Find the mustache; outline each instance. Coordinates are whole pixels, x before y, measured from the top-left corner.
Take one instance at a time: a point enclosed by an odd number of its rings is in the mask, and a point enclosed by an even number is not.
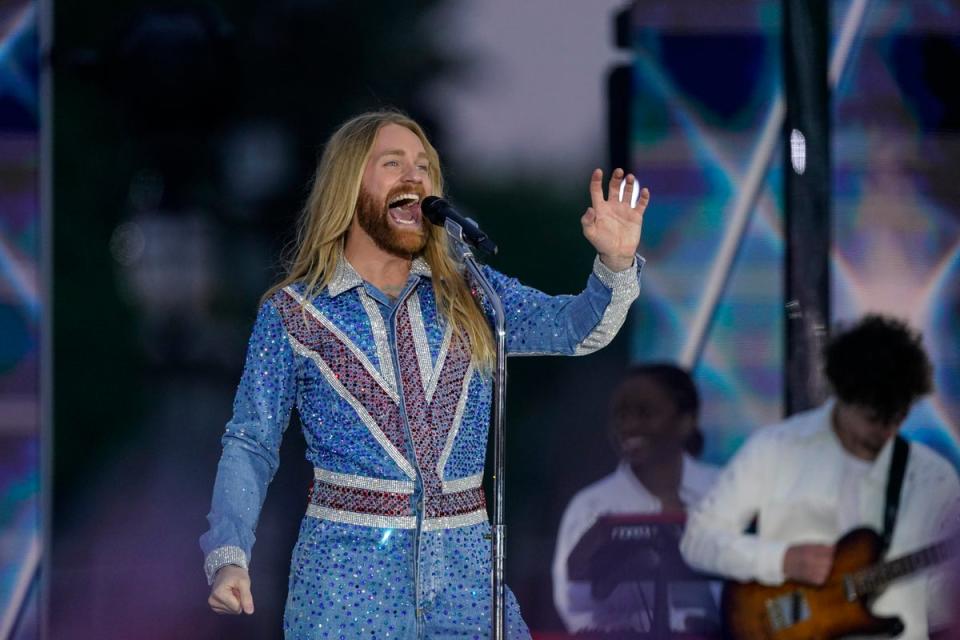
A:
[[[390,190],[385,197],[384,205],[388,206],[390,201],[396,196],[403,193],[414,193],[418,195],[421,202],[428,195],[422,184],[415,184],[411,185],[399,185]]]

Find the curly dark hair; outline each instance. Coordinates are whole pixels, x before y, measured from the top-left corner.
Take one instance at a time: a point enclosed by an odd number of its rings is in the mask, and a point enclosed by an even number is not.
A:
[[[689,372],[682,368],[670,363],[662,362],[656,362],[640,365],[636,365],[629,368],[626,373],[626,378],[641,377],[647,376],[652,379],[669,394],[679,412],[685,414],[692,414],[695,419],[699,417],[700,405],[700,397],[696,386]],[[704,436],[697,424],[684,445],[684,449],[692,456],[699,456],[704,447]]]
[[[916,400],[932,391],[932,365],[923,347],[921,334],[898,319],[871,313],[832,338],[825,350],[826,374],[838,398],[843,402],[867,407],[875,413],[877,419],[887,423],[903,418]]]

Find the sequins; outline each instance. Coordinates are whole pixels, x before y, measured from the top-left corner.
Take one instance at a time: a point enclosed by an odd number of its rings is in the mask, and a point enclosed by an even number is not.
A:
[[[440,346],[435,367],[424,392],[427,402],[432,402],[435,393],[440,379],[440,373],[443,369],[444,364],[453,338],[452,328],[447,326],[443,339]]]
[[[386,401],[373,392],[372,385],[362,380],[362,375],[356,368],[336,371],[331,368],[320,354],[304,345],[290,335],[289,339],[295,352],[311,360],[329,385],[355,410],[359,419],[402,471],[411,479],[415,478],[415,471],[401,451],[403,436],[399,422],[399,416],[394,408],[389,406]],[[360,393],[360,397],[352,394],[347,384]],[[344,358],[335,358],[335,362],[340,365],[344,364]],[[380,421],[374,418],[373,413],[381,417]]]
[[[405,640],[443,638],[489,638],[490,616],[490,572],[489,541],[483,537],[490,531],[486,524],[441,531],[426,531],[420,534],[421,577],[419,599],[409,570],[413,562],[415,530],[360,528],[348,524],[305,518],[293,556],[284,621],[285,637],[289,639],[323,639],[396,638]],[[508,639],[527,639],[531,636],[520,616],[516,600],[508,589],[507,598]]]
[[[506,315],[506,349],[509,356],[558,355],[582,355],[593,352],[609,343],[622,325],[632,303],[639,294],[639,275],[645,260],[638,255],[634,266],[621,272],[613,272],[596,257],[593,272],[584,291],[576,296],[567,295],[549,296],[485,266],[482,271],[499,295]],[[479,286],[472,282],[471,290],[489,316],[492,306]]]
[[[399,310],[396,322],[397,347],[405,411],[413,442],[425,499],[425,515],[429,518],[439,518],[474,511],[482,507],[482,491],[479,497],[462,494],[443,494],[439,461],[450,433],[454,429],[456,412],[467,387],[465,381],[471,369],[471,353],[466,339],[459,335],[453,338],[441,361],[437,361],[436,384],[440,391],[428,400],[421,376],[417,375],[417,358],[409,307],[404,307]]]
[[[208,583],[212,585],[217,570],[224,566],[229,564],[238,566],[246,569],[248,565],[245,552],[240,547],[234,546],[224,546],[216,549],[209,553],[205,559],[204,568]]]
[[[410,319],[412,337],[423,388],[429,388],[431,379],[434,375],[434,369],[425,330],[418,295],[409,295],[407,303],[407,314]]]
[[[463,383],[454,415],[451,427],[447,436],[446,441],[437,461],[435,472],[441,479],[444,475],[444,470],[452,452],[460,427],[466,407],[466,403],[469,396],[469,387],[474,371],[472,363],[468,368],[467,372],[463,379]],[[448,492],[456,489],[449,489],[444,488],[444,492]]]
[[[434,531],[458,528],[483,523],[489,521],[488,515],[484,506],[480,508],[457,515],[428,518],[423,521],[423,531]],[[472,497],[478,498],[477,502],[483,504],[483,495],[482,491],[472,492]],[[468,492],[463,492],[458,495],[464,495]]]
[[[423,535],[422,562],[432,579],[423,581],[421,592],[425,638],[475,638],[486,640],[490,637],[490,560],[489,541],[483,537],[489,533],[489,525],[482,524],[446,531],[428,532]],[[512,640],[530,637],[528,629],[521,619],[515,598],[508,588],[506,597],[507,637]]]
[[[416,619],[410,567],[414,530],[392,530],[392,536],[383,536],[383,530],[305,517],[293,555],[284,620],[284,634],[287,639],[336,639],[387,638],[416,639]]]
[[[288,423],[296,395],[296,382],[299,366],[287,340],[282,320],[271,300],[260,306],[249,342],[244,370],[234,402],[233,413],[222,438],[223,450],[218,466],[209,518],[210,528],[199,540],[204,553],[204,569],[209,579],[224,564],[246,566],[251,558],[255,528],[268,482],[277,467],[281,437]]]
[[[315,478],[292,562],[284,626],[286,638],[489,638],[490,546],[482,482],[492,390],[491,375],[473,369],[469,342],[451,329],[437,309],[427,264],[420,258],[413,262],[407,297],[390,309],[368,296],[358,273],[343,259],[327,289],[307,302],[302,284],[275,293],[258,318],[233,418],[227,429],[211,517],[211,531],[203,537],[210,564],[248,562],[260,505],[276,464],[276,452],[294,402],[301,419]],[[591,345],[591,334],[613,335],[636,292],[636,275],[597,273],[580,296],[547,296],[485,267],[505,305],[509,353],[574,353]],[[512,594],[508,594],[509,638],[530,638]]]
[[[413,512],[408,494],[337,485],[319,480],[315,480],[312,486],[309,499],[311,504],[340,511],[346,511],[370,515],[399,516],[412,516]]]
[[[480,487],[482,483],[483,474],[480,473],[454,480],[446,480],[442,481],[442,489],[444,493],[454,493],[464,491],[470,489],[475,489]]]
[[[356,511],[354,505],[349,505],[345,510],[318,504],[309,504],[306,513],[309,517],[363,527],[368,527],[384,529],[412,529],[416,527],[416,516],[393,516],[374,513],[364,513]]]
[[[359,296],[369,321],[376,348],[378,362],[383,378],[393,392],[396,393],[396,377],[393,367],[393,363],[388,334],[383,317],[380,312],[375,301],[363,289],[359,289]]]
[[[397,351],[404,393],[404,405],[412,439],[414,459],[420,468],[425,518],[432,521],[434,527],[441,527],[447,518],[469,515],[468,520],[449,520],[453,526],[462,526],[459,521],[474,523],[486,515],[483,494],[475,487],[444,493],[441,477],[442,463],[449,455],[465,405],[472,367],[469,347],[461,337],[453,341],[448,327],[435,366],[431,364],[421,317],[414,318],[410,311],[419,311],[419,304],[407,304],[401,308],[397,321]],[[330,321],[310,304],[309,316],[301,311],[305,301],[289,291],[290,301],[277,301],[294,351],[312,361],[330,386],[351,405],[377,441],[409,478],[417,477],[412,465],[401,452],[404,436],[399,413],[391,408],[370,379],[368,368],[341,330],[331,330]],[[326,513],[338,521],[379,526],[383,518],[399,518],[414,515],[405,494],[376,487],[376,479],[361,480],[358,475],[319,472],[311,494],[311,515],[319,517]],[[427,399],[426,392],[438,388],[443,392]],[[373,411],[387,417],[386,422],[374,420]],[[390,520],[391,526],[403,526],[396,520]],[[419,320],[421,327],[419,335],[415,328]],[[428,366],[430,373],[424,376],[423,368]]]
[[[632,303],[639,296],[639,284],[636,274],[642,259],[638,258],[636,267],[619,272],[614,272],[601,262],[599,256],[595,258],[593,272],[603,284],[611,290],[611,299],[597,325],[575,348],[574,355],[584,355],[592,353],[605,346],[613,339],[625,320]]]
[[[301,297],[292,287],[288,287],[283,290],[299,306],[298,311],[307,313],[326,329],[326,333],[330,333],[343,345],[347,347],[369,376],[386,391],[396,403],[397,399],[395,389],[389,384],[361,350],[344,334],[342,330],[317,310],[315,306]],[[305,317],[299,323],[293,319],[291,313],[294,309],[290,303],[280,298],[280,312],[284,315],[285,323],[289,331],[295,338],[308,337],[325,337],[324,332],[312,326]]]
[[[600,257],[596,255],[593,266],[593,273],[605,286],[613,291],[615,295],[636,297],[639,290],[638,274],[646,260],[636,255],[634,265],[620,272],[614,272],[601,261]]]
[[[345,257],[341,257],[335,268],[334,274],[330,282],[327,286],[327,293],[330,298],[335,298],[339,296],[344,292],[363,285],[363,280]]]
[[[414,490],[413,482],[386,480],[378,478],[373,478],[335,472],[319,468],[314,468],[314,480],[344,487],[350,487],[376,491],[411,495]]]
[[[423,257],[417,257],[412,261],[411,268],[411,274],[419,276],[432,277],[432,271],[429,265]]]

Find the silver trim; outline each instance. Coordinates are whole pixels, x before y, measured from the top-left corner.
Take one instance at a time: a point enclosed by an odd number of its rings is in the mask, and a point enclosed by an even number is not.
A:
[[[455,493],[478,488],[482,485],[483,472],[462,478],[447,481],[442,479],[441,484],[443,493]]]
[[[287,332],[288,339],[294,351],[304,357],[308,358],[314,362],[327,382],[356,412],[358,416],[376,440],[400,468],[406,476],[412,480],[416,479],[416,474],[409,462],[388,438],[366,409],[342,384],[322,357],[299,342]]]
[[[452,339],[452,325],[448,323],[438,352],[436,364],[429,382],[425,389],[425,396],[427,403],[431,402],[436,391],[439,381]]]
[[[431,277],[432,279],[432,271],[429,265],[423,257],[417,257],[412,261],[410,270],[412,274],[420,276]]]
[[[599,322],[587,336],[576,347],[572,355],[578,356],[595,352],[610,343],[624,323],[633,301],[638,297],[640,289],[637,274],[638,269],[642,264],[642,259],[637,257],[631,267],[623,271],[613,272],[596,256],[592,272],[611,292],[611,298]]]
[[[431,379],[435,377],[435,371],[423,320],[421,308],[418,295],[414,292],[407,299],[407,308],[416,356],[420,371],[420,376],[425,394],[430,386]],[[430,395],[427,395],[427,402],[430,403]],[[438,360],[437,370],[441,366]]]
[[[435,518],[424,519],[422,531],[433,531],[457,528],[488,522],[488,516],[485,508],[482,508],[465,514]]]
[[[387,516],[372,514],[365,514],[328,508],[312,504],[307,506],[306,515],[319,519],[357,526],[363,526],[377,528],[412,529],[416,528],[416,516]],[[422,531],[433,531],[457,528],[474,525],[488,521],[487,511],[482,508],[471,512],[459,515],[424,519]]]
[[[383,317],[378,307],[378,303],[369,296],[365,289],[361,289],[358,294],[369,319],[376,347],[379,367],[385,381],[395,393],[397,389],[397,381],[393,365],[392,355],[389,345],[389,337]]]
[[[416,516],[388,516],[373,514],[367,514],[333,509],[312,504],[307,507],[306,515],[316,518],[346,524],[378,528],[412,529],[416,527]]]
[[[355,287],[363,285],[364,281],[345,257],[341,255],[335,268],[334,274],[327,286],[328,296],[335,297]],[[414,275],[432,278],[432,271],[426,260],[421,257],[416,257],[411,264],[410,273]]]
[[[204,562],[204,570],[208,581],[208,585],[212,585],[215,576],[218,570],[224,566],[229,565],[235,565],[245,569],[248,568],[248,560],[246,555],[242,548],[238,546],[229,545],[216,548],[207,555]]]
[[[346,291],[363,284],[363,280],[349,262],[341,255],[337,263],[333,276],[327,286],[328,293],[331,297],[335,297]]]
[[[412,495],[414,491],[414,483],[410,481],[382,479],[336,472],[316,467],[314,471],[314,479],[335,486],[355,488],[373,491],[399,494]]]
[[[339,341],[346,346],[361,363],[364,368],[390,397],[395,403],[399,403],[399,397],[397,391],[391,387],[365,354],[331,321],[327,318],[310,302],[289,286],[283,289],[292,297],[312,316],[329,331],[334,334]]]
[[[645,259],[640,256],[635,256],[633,265],[621,271],[616,272],[607,267],[597,254],[593,263],[592,272],[604,285],[615,293],[625,293],[634,289],[639,293],[639,284],[637,280],[637,274],[645,263]]]
[[[447,438],[437,463],[436,470],[437,476],[443,484],[444,471],[445,467],[453,448],[465,410],[468,394],[469,385],[472,379],[474,371],[472,362],[468,367],[464,378],[458,403],[455,411],[450,430],[447,435]],[[446,488],[443,492],[448,492]]]

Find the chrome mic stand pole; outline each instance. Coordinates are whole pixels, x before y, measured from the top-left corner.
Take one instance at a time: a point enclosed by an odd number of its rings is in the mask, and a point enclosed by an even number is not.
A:
[[[492,589],[491,622],[494,640],[506,640],[506,622],[504,573],[506,528],[504,520],[505,466],[505,437],[504,424],[506,387],[505,314],[500,298],[479,268],[470,246],[464,239],[461,226],[448,218],[444,224],[446,231],[455,241],[455,245],[465,266],[492,305],[494,313],[494,331],[496,342],[496,363],[494,379],[492,414],[491,420],[494,432],[493,471],[494,486],[493,491],[491,557]]]

